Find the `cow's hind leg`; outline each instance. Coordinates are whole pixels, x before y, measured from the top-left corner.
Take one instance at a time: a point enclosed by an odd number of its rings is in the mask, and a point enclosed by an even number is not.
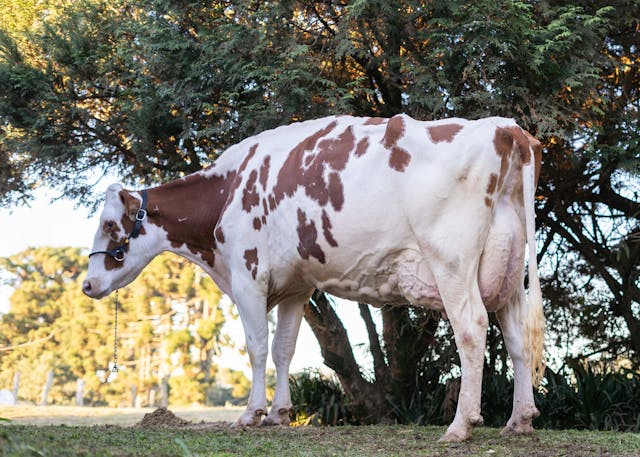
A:
[[[513,301],[497,312],[506,346],[513,363],[514,373],[514,393],[512,414],[501,434],[528,434],[533,433],[532,420],[540,414],[535,406],[533,394],[531,362],[524,355],[524,341],[525,329],[524,320],[526,316],[524,309],[526,302],[525,288],[521,287]]]
[[[456,412],[454,419],[440,441],[462,441],[470,438],[472,427],[484,424],[481,414],[481,400],[482,378],[488,321],[488,316],[482,301],[477,281],[477,272],[472,272],[464,278],[450,272],[442,272],[436,278],[445,309],[453,329],[461,364],[461,383]]]
[[[260,290],[253,281],[244,281],[240,285],[238,280],[233,289],[235,302],[244,328],[246,343],[252,369],[252,384],[246,411],[234,422],[233,427],[261,425],[262,418],[267,412],[267,406],[265,384],[266,361],[268,353],[268,327],[266,297]]]
[[[304,310],[302,303],[309,295],[303,298],[285,302],[278,304],[278,318],[272,346],[272,356],[276,369],[276,386],[271,409],[268,416],[264,419],[263,424],[268,425],[289,425],[289,413],[292,407],[289,386],[289,365],[294,354],[296,342]]]

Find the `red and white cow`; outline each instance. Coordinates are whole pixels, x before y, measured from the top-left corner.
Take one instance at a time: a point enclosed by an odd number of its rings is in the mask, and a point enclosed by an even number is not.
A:
[[[400,114],[389,119],[335,116],[280,127],[249,138],[227,149],[211,167],[164,185],[142,191],[127,191],[118,184],[110,185],[82,291],[98,299],[130,283],[155,256],[164,251],[172,251],[200,265],[237,306],[244,327],[253,376],[248,406],[235,425],[288,424],[291,405],[288,382],[288,372],[305,304],[315,288],[345,298],[381,305],[410,303],[444,311],[451,323],[461,360],[462,376],[457,412],[443,439],[460,440],[470,437],[471,426],[481,424],[481,383],[489,312],[497,312],[514,367],[515,387],[513,410],[505,432],[529,433],[536,413],[531,386],[541,376],[544,323],[535,252],[534,196],[541,156],[540,143],[510,119],[492,118],[470,121],[458,118],[426,123]],[[278,304],[278,320],[271,353],[277,370],[277,384],[271,408],[266,418],[265,367],[268,350],[267,312]],[[529,247],[529,294],[528,301],[523,285],[526,242]]]

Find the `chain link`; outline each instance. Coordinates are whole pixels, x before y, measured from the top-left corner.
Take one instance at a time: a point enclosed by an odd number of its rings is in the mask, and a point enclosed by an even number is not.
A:
[[[111,378],[112,374],[118,373],[118,324],[119,302],[119,290],[115,290],[115,297],[114,301],[115,305],[114,330],[114,339],[113,354],[114,352],[113,361],[113,365],[111,369],[107,370],[108,374],[104,382],[105,384],[109,382]]]

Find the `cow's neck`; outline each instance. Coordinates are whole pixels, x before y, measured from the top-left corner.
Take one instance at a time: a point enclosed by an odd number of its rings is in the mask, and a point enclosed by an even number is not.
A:
[[[214,168],[210,168],[149,190],[148,215],[149,222],[159,226],[166,232],[170,246],[169,250],[178,254],[198,264],[215,277],[214,270],[218,270],[215,257],[216,245],[213,233],[227,199],[229,189],[235,178],[235,172],[219,172]]]

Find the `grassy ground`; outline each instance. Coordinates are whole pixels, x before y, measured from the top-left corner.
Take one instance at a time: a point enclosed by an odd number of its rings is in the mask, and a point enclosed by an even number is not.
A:
[[[18,406],[0,406],[0,418],[6,418],[11,419],[11,425],[63,425],[76,426],[109,425],[131,426],[139,422],[145,414],[152,412],[154,408],[97,408],[62,406],[46,406],[20,405]],[[195,422],[205,421],[210,422],[222,421],[233,422],[245,408],[237,407],[209,407],[207,408],[171,408],[172,412],[178,416],[187,420]]]
[[[146,429],[116,425],[67,426],[20,425],[13,423],[0,426],[0,456],[211,456],[400,456],[404,457],[415,456],[581,456],[640,456],[640,434],[575,431],[537,431],[534,436],[501,438],[497,429],[477,428],[471,441],[458,444],[441,444],[436,441],[444,431],[444,427],[382,426],[317,428],[310,427],[288,428],[281,427],[240,430],[228,428],[228,424],[214,423],[196,423],[184,428]],[[221,420],[208,410],[206,420]],[[172,410],[180,417],[188,418],[182,410]]]

